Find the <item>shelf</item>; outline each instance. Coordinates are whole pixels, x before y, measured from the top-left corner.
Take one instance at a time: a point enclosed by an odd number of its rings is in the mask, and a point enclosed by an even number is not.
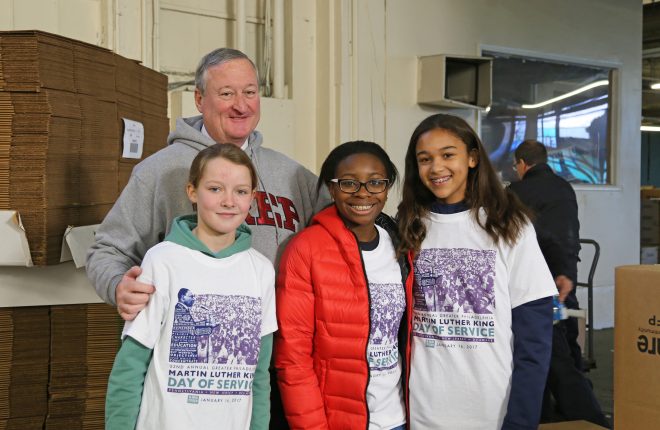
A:
[[[94,240],[94,232],[99,225],[76,227],[69,227],[64,235],[60,264],[38,267],[33,266],[24,229],[18,212],[10,210],[0,210],[0,240],[3,244],[0,250],[0,307],[15,307],[93,303],[102,303],[87,277],[84,268],[86,251]]]
[[[12,307],[96,303],[102,302],[86,275],[84,268],[76,269],[74,262],[70,261],[56,265],[41,267],[0,267],[0,307]]]

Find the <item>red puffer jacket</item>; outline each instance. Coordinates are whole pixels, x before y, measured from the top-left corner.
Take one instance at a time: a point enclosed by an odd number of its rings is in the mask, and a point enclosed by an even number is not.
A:
[[[312,221],[311,225],[294,237],[283,254],[278,272],[276,296],[279,331],[275,346],[275,363],[280,391],[287,419],[292,429],[367,429],[369,418],[366,394],[369,377],[367,346],[370,330],[370,301],[367,281],[356,237],[344,224],[333,205],[317,214]],[[411,309],[412,272],[404,266],[407,309],[400,332],[405,335]],[[400,346],[408,345],[408,340],[400,337]]]

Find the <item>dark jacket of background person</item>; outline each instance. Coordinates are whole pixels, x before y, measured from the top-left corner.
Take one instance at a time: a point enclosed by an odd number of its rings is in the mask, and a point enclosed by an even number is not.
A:
[[[530,168],[525,174],[522,180],[511,184],[510,189],[515,192],[525,205],[532,209],[536,217],[534,224],[539,242],[553,277],[563,274],[572,280],[575,285],[577,281],[577,269],[578,255],[580,248],[578,210],[575,191],[568,182],[554,173],[546,163],[539,163]],[[574,290],[569,297],[575,299]],[[566,304],[570,307],[578,302]]]

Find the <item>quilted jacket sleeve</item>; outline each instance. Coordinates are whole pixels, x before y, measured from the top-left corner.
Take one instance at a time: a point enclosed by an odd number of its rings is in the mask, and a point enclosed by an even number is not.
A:
[[[315,329],[315,299],[312,281],[311,258],[311,251],[304,235],[299,235],[289,244],[282,257],[278,273],[276,294],[277,314],[279,330],[275,345],[275,364],[277,371],[279,387],[286,417],[291,429],[303,429],[307,430],[328,429],[327,421],[318,377],[314,370],[313,349],[313,340]]]

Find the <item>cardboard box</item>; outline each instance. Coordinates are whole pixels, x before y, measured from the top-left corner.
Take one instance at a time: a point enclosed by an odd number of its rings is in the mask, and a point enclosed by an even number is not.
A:
[[[658,428],[660,421],[660,396],[657,391],[660,386],[660,265],[618,266],[615,271],[615,326],[614,371],[614,426],[617,430]]]

